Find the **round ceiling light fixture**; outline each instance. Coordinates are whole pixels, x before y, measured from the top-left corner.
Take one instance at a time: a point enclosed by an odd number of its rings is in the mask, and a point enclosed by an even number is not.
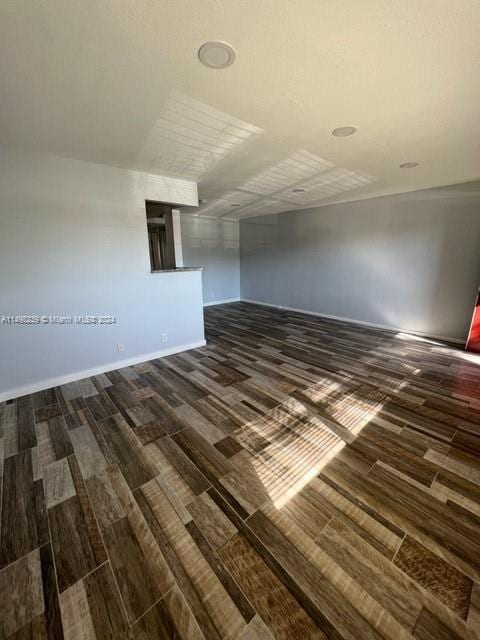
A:
[[[332,131],[332,135],[333,135],[337,137],[345,137],[350,136],[357,132],[357,127],[356,127],[352,125],[347,125],[349,126],[343,126],[336,128]]]
[[[420,164],[417,162],[406,162],[399,165],[399,168],[404,169],[409,169],[417,167]]]
[[[232,46],[226,42],[218,41],[208,41],[201,46],[198,51],[199,60],[207,67],[215,69],[223,69],[232,65],[235,60],[235,52]]]

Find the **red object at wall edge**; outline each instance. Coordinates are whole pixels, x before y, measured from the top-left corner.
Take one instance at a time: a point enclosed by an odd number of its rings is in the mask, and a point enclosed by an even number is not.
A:
[[[478,352],[480,353],[480,290],[479,290],[473,315],[469,333],[465,349],[469,351]]]

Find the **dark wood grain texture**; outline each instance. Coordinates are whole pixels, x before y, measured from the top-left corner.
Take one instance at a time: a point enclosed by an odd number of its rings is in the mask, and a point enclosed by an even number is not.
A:
[[[478,640],[480,624],[480,362],[465,358],[459,349],[402,334],[243,303],[208,308],[204,314],[208,346],[73,382],[0,404],[0,640],[78,640],[178,638],[184,640],[361,639]]]

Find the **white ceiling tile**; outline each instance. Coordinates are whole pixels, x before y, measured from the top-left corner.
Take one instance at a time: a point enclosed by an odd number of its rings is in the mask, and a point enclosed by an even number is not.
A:
[[[261,134],[261,129],[231,116],[182,94],[174,93],[167,98],[161,114],[146,142],[142,154],[144,160],[153,163],[166,173],[178,173],[197,180],[222,160],[251,139]]]
[[[312,175],[328,169],[332,164],[328,161],[302,149],[293,153],[292,155],[247,181],[241,188],[259,194],[270,194],[280,190],[287,186],[296,184],[306,179]]]

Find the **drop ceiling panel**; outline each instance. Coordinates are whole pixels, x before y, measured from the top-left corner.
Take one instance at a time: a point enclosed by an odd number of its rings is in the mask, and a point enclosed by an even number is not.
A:
[[[258,194],[270,194],[279,191],[285,187],[294,185],[313,175],[325,170],[332,166],[330,162],[311,153],[303,149],[295,152],[289,157],[276,164],[272,167],[262,172],[245,183],[241,188]]]
[[[142,153],[144,162],[152,161],[162,171],[170,175],[180,175],[196,180],[241,146],[261,133],[261,129],[238,119],[182,94],[175,93],[168,97],[160,117],[149,135]]]
[[[236,211],[230,212],[225,217],[236,219],[240,219],[260,215],[264,215],[278,213],[291,209],[292,205],[273,199],[263,199]]]
[[[277,193],[278,197],[293,204],[300,206],[320,203],[322,199],[329,197],[336,194],[353,191],[372,183],[374,179],[359,171],[354,171],[341,168],[336,168],[321,175],[313,178],[302,183],[301,187],[305,190],[301,192],[293,192],[289,190]]]
[[[255,195],[238,190],[234,190],[226,193],[220,197],[199,206],[198,213],[200,215],[205,215],[217,217],[223,216],[234,213],[237,208],[240,209],[259,198]],[[241,205],[238,207],[234,206],[236,205]]]

